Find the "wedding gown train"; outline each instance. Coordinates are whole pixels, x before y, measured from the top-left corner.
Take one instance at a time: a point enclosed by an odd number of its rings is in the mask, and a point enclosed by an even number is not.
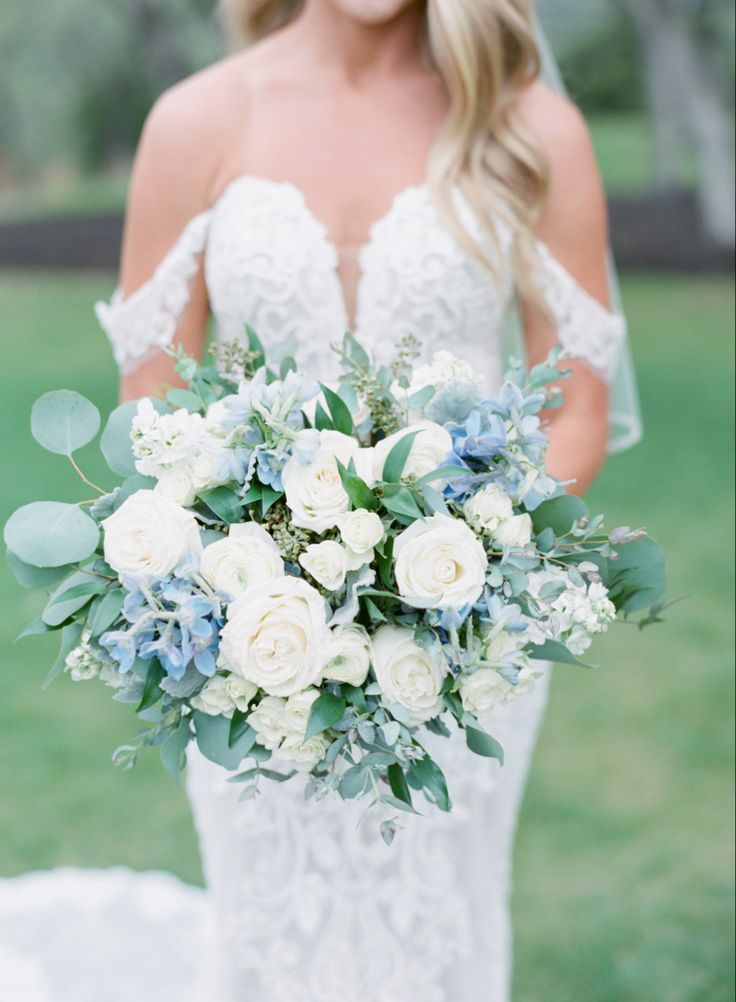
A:
[[[439,1002],[508,1002],[511,976],[510,874],[516,820],[549,685],[548,669],[533,690],[494,712],[486,724],[505,747],[506,765],[473,756],[462,742],[430,736],[433,753],[446,772],[455,809],[447,816],[424,804],[421,817],[401,816],[403,828],[390,848],[380,840],[372,816],[356,824],[363,805],[303,799],[303,783],[265,784],[256,800],[239,802],[238,789],[196,751],[189,755],[188,784],[209,892],[205,893],[161,874],[65,870],[0,882],[0,960],[17,980],[13,1002],[167,1002]],[[150,280],[134,294],[96,307],[122,371],[129,371],[173,340],[196,272],[203,267],[218,340],[241,338],[246,320],[255,328],[272,355],[291,354],[326,381],[337,373],[336,359],[329,346],[349,327],[380,360],[389,357],[396,339],[412,333],[421,344],[423,361],[442,348],[468,359],[492,391],[502,377],[502,332],[515,295],[508,234],[499,232],[504,264],[495,278],[463,249],[438,220],[427,184],[402,190],[360,251],[353,289],[341,282],[343,259],[296,186],[244,174],[230,183],[213,207],[192,220]],[[606,379],[612,374],[625,330],[623,320],[585,292],[540,243],[538,278],[563,346]],[[482,230],[459,192],[456,203],[466,225],[482,240]]]

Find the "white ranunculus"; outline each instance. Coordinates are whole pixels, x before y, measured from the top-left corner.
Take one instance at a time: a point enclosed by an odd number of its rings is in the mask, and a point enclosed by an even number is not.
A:
[[[229,606],[227,622],[221,633],[221,652],[223,660],[236,672],[271,695],[289,696],[321,681],[325,657],[330,638],[326,617],[326,605],[319,592],[303,580],[293,577],[283,578],[256,584],[241,595]]]
[[[494,484],[489,484],[468,499],[463,506],[464,516],[470,525],[480,531],[495,532],[501,522],[513,517],[513,507],[511,499],[501,488]]]
[[[102,523],[104,534],[104,553],[107,563],[119,574],[150,578],[163,577],[170,573],[191,554],[199,554],[202,549],[199,527],[193,515],[170,499],[152,490],[142,490],[133,494],[123,502],[119,509]]]
[[[226,676],[218,673],[208,680],[202,690],[191,701],[193,707],[207,714],[215,716],[220,715],[231,719],[236,708],[245,711],[257,692],[256,686],[246,680],[235,675]]]
[[[434,386],[437,391],[453,380],[458,379],[470,382],[478,386],[481,386],[482,379],[468,362],[455,356],[450,351],[442,350],[434,353],[431,363],[426,364],[416,367],[412,374],[410,387],[408,391],[409,395],[417,392],[426,386]]]
[[[326,540],[319,543],[309,545],[299,557],[299,563],[320,585],[329,591],[336,591],[344,584],[348,568],[348,563],[346,551],[340,543],[330,540]]]
[[[261,699],[258,705],[248,716],[248,722],[257,734],[257,742],[269,750],[273,751],[278,748],[285,735],[285,714],[286,700],[280,697],[267,695]]]
[[[459,609],[476,601],[483,591],[488,560],[483,545],[465,522],[442,514],[436,514],[423,521],[416,521],[396,537],[394,544],[395,575],[399,591],[405,603],[415,608]]]
[[[501,520],[493,533],[494,540],[503,546],[514,547],[525,547],[530,543],[532,534],[532,521],[530,515],[525,513]]]
[[[412,443],[411,449],[403,470],[402,480],[412,476],[419,478],[446,464],[453,445],[450,433],[440,425],[430,421],[419,421],[381,440],[374,448],[374,476],[376,480],[382,479],[385,462],[391,450],[401,438],[413,432],[418,432]],[[438,483],[444,483],[441,479]]]
[[[337,464],[338,459],[346,468],[353,459],[358,475],[364,478],[372,462],[372,450],[360,448],[356,440],[349,436],[333,431],[323,431],[320,435],[320,447],[311,463],[303,465],[297,456],[291,456],[281,473],[287,504],[291,512],[293,525],[322,533],[334,526],[339,516],[349,510],[350,502],[342,483]]]
[[[447,667],[440,651],[430,652],[416,643],[413,630],[390,624],[381,627],[372,638],[372,662],[377,681],[388,704],[397,703],[408,711],[414,724],[420,724],[438,715],[444,706],[441,691]]]
[[[284,576],[284,565],[277,545],[266,529],[254,522],[231,525],[227,537],[212,543],[204,549],[201,561],[201,574],[211,587],[220,593],[234,599],[252,586]]]
[[[298,772],[310,772],[324,757],[329,746],[329,741],[322,735],[317,735],[304,742],[298,738],[290,737],[285,740],[278,751],[279,758],[292,765]]]
[[[378,514],[364,509],[357,509],[340,516],[337,520],[337,525],[342,539],[345,544],[353,553],[360,554],[368,553],[383,539],[385,532],[383,522]]]
[[[324,672],[325,678],[355,686],[363,685],[369,672],[371,656],[371,642],[367,631],[360,624],[349,624],[334,628],[331,632],[331,642]]]

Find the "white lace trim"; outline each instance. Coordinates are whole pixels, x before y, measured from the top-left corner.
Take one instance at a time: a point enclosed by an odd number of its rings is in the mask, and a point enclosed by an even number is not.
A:
[[[95,305],[96,315],[111,344],[115,359],[121,372],[126,373],[134,370],[156,349],[166,348],[173,342],[180,319],[190,299],[190,284],[199,267],[199,257],[206,246],[212,212],[208,210],[193,218],[189,223],[150,279],[135,292],[124,299],[118,287],[109,303],[99,302]]]
[[[581,287],[565,268],[555,259],[544,243],[536,242],[542,268],[538,274],[539,285],[555,321],[558,340],[571,358],[580,359],[586,362],[600,378],[610,383],[615,373],[622,344],[626,336],[626,321],[622,315],[611,311]]]

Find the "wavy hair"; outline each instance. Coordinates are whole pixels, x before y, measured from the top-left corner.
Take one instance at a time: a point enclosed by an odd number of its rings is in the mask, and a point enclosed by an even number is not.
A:
[[[532,0],[427,0],[427,35],[431,57],[443,79],[450,98],[450,111],[431,153],[428,168],[428,180],[437,209],[460,243],[495,273],[500,273],[501,257],[497,221],[512,234],[512,250],[516,280],[523,293],[543,307],[534,277],[537,260],[534,227],[547,190],[548,172],[545,157],[514,120],[513,101],[519,91],[540,77],[540,58],[535,39]],[[290,23],[300,12],[304,0],[223,0],[237,43],[249,44]],[[481,222],[486,240],[476,240],[462,220],[452,192],[459,188]]]

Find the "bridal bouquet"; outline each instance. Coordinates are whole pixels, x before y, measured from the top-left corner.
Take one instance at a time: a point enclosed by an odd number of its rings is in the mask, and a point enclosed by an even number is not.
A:
[[[560,404],[558,353],[526,375],[520,364],[511,370],[497,396],[485,397],[471,366],[443,351],[428,365],[414,366],[415,344],[400,342],[393,366],[378,367],[350,334],[341,349],[342,377],[336,387],[320,385],[288,359],[272,369],[253,330],[245,347],[228,343],[212,368],[180,356],[176,366],[189,388],[118,407],[109,418],[99,444],[110,468],[123,482],[108,492],[89,483],[73,456],[99,432],[100,415],[88,400],[66,389],[42,396],[32,410],[32,431],[39,444],[67,458],[98,497],[75,504],[41,501],[21,507],[4,526],[9,562],[21,585],[50,592],[42,614],[23,634],[61,631],[61,650],[50,679],[66,670],[73,680],[100,678],[120,701],[132,703],[147,726],[115,758],[129,767],[143,745],[159,745],[164,763],[178,776],[190,740],[253,795],[262,779],[282,781],[309,772],[308,795],[335,790],[346,800],[366,795],[391,809],[412,811],[415,790],[445,811],[452,806],[444,775],[422,743],[426,731],[465,741],[474,753],[502,760],[504,751],[482,723],[490,710],[527,692],[544,661],[575,663],[617,616],[653,606],[645,622],[657,619],[664,583],[662,551],[642,531],[602,532],[602,520],[544,471],[547,442],[539,412]],[[389,842],[397,825],[390,817],[381,829]]]

